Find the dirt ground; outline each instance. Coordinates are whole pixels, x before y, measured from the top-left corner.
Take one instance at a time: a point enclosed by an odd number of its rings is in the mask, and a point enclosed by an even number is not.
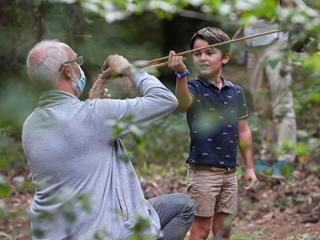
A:
[[[319,168],[313,169],[312,172],[302,165],[296,168],[291,177],[285,181],[274,180],[267,177],[260,177],[259,182],[253,189],[245,192],[243,180],[240,178],[239,203],[239,210],[236,218],[234,222],[234,234],[238,236],[245,236],[238,239],[285,240],[320,240],[320,185]],[[12,196],[4,199],[7,207],[2,214],[2,218],[0,222],[0,240],[15,239],[30,239],[29,218],[27,213],[32,197],[32,191],[20,186],[20,179],[15,176],[24,176],[25,179],[30,180],[30,176],[25,168],[21,170],[11,170],[6,172],[6,176],[14,190]],[[161,194],[173,192],[185,192],[185,182],[176,176],[168,173],[168,175],[156,180],[147,180],[141,179],[141,183],[147,199]]]
[[[296,170],[293,177],[286,181],[273,180],[269,178],[260,177],[260,182],[255,188],[246,192],[243,188],[240,192],[240,207],[238,215],[234,225],[236,230],[242,233],[254,234],[258,239],[265,240],[269,239],[306,240],[320,240],[320,180],[318,176],[301,171]]]
[[[320,180],[318,168],[314,169],[311,173],[305,165],[301,165],[296,168],[291,177],[284,181],[278,180],[263,176],[259,176],[259,182],[253,188],[248,191],[244,190],[245,183],[243,179],[239,179],[239,207],[237,216],[233,224],[233,231],[236,236],[244,236],[240,239],[278,240],[320,240]],[[167,177],[165,182],[150,182],[142,184],[147,197],[164,193],[178,191],[185,192],[185,184],[176,180],[174,177]],[[155,189],[159,189],[155,193]]]

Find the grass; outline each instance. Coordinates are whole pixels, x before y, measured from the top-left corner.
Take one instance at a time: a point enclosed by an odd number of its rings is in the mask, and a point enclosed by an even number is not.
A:
[[[260,233],[257,232],[248,234],[244,234],[236,232],[233,234],[232,235],[230,239],[233,240],[257,240],[262,239],[259,237],[261,237]]]

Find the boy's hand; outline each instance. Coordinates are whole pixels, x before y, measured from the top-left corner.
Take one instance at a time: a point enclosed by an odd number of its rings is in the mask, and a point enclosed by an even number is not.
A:
[[[247,190],[248,190],[252,188],[258,180],[253,169],[254,168],[249,168],[251,169],[246,169],[246,174],[245,178],[249,183],[250,184],[244,187],[246,191]]]
[[[182,72],[187,70],[187,68],[183,61],[184,59],[184,57],[182,56],[177,56],[175,52],[174,51],[170,51],[169,53],[168,60],[168,64],[169,68],[170,68],[176,72]]]

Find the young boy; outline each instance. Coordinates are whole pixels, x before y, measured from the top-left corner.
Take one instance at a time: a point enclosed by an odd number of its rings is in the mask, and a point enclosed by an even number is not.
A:
[[[257,179],[253,169],[252,144],[252,135],[247,120],[248,113],[242,88],[227,81],[222,76],[222,68],[229,60],[229,44],[221,48],[206,48],[193,53],[193,62],[200,75],[195,79],[188,82],[188,71],[182,56],[176,56],[174,51],[170,51],[168,63],[169,67],[175,71],[177,79],[175,92],[179,102],[179,108],[187,112],[187,119],[190,130],[191,143],[188,161],[189,167],[188,192],[196,206],[196,214],[192,225],[189,240],[195,240],[206,239],[211,229],[217,239],[229,239],[231,228],[231,217],[236,213],[237,205],[238,186],[235,173],[237,165],[236,161],[237,143],[239,144],[246,168],[246,179],[254,183]],[[191,40],[191,50],[230,40],[227,34],[218,28],[206,27],[195,33]]]

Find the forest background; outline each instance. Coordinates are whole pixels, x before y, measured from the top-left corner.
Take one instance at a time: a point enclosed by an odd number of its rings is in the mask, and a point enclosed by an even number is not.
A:
[[[0,239],[30,239],[28,207],[34,188],[31,182],[31,176],[24,158],[20,140],[22,124],[27,115],[32,111],[39,96],[39,91],[28,79],[25,67],[27,53],[35,43],[43,39],[58,39],[67,43],[86,59],[83,68],[89,81],[81,99],[86,99],[89,90],[100,71],[104,58],[110,54],[116,53],[124,56],[132,62],[166,56],[171,49],[177,52],[189,49],[189,41],[193,33],[204,26],[216,26],[221,28],[231,36],[241,27],[261,17],[277,21],[282,28],[290,31],[289,47],[285,52],[284,59],[269,59],[264,63],[273,67],[280,61],[290,61],[282,71],[284,75],[290,72],[294,75],[292,90],[294,94],[298,128],[298,144],[295,148],[297,156],[294,168],[288,168],[285,172],[287,180],[283,182],[262,179],[257,187],[246,193],[240,189],[240,210],[235,223],[235,232],[232,239],[320,239],[320,182],[319,178],[320,152],[320,125],[319,121],[320,109],[320,44],[319,40],[320,28],[320,0],[293,0],[299,7],[292,9],[279,9],[275,0],[134,0],[59,0],[0,0],[0,201]],[[134,129],[135,134],[123,138],[138,173],[147,198],[174,191],[185,191],[187,166],[185,162],[188,153],[189,135],[184,113],[177,111],[157,125],[146,129],[140,129],[128,122],[120,124],[119,128],[128,127]],[[247,84],[247,75],[244,64],[239,64],[235,55],[224,71],[226,78],[244,87],[250,109],[252,106]],[[137,93],[126,83],[121,84],[112,82],[107,85],[113,97],[119,98],[132,97]],[[173,91],[175,83],[175,76],[167,67],[151,70]],[[252,110],[249,119],[254,136],[255,161],[258,156],[260,123]],[[279,147],[278,151],[286,151],[290,146],[284,143]],[[187,63],[193,77],[195,73],[188,56]],[[242,183],[243,170],[239,168],[238,173],[240,184]],[[288,223],[299,225],[291,229]]]

